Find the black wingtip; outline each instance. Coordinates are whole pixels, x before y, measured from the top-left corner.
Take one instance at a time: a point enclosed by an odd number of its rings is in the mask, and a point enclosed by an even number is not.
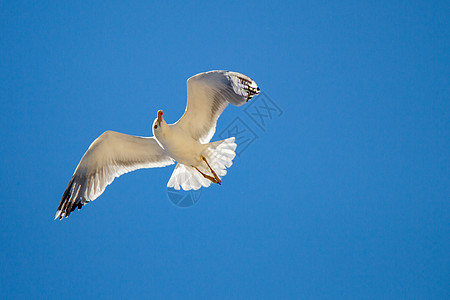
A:
[[[87,202],[84,195],[83,184],[79,182],[84,180],[75,174],[70,181],[63,195],[55,216],[55,220],[57,219],[61,220],[68,217],[72,211],[74,211],[77,207],[79,211],[83,206]],[[71,194],[75,191],[75,195]]]
[[[246,88],[248,89],[247,94],[248,92],[246,102],[250,101],[252,98],[260,93],[260,88],[258,86],[255,88],[253,88],[249,86]]]

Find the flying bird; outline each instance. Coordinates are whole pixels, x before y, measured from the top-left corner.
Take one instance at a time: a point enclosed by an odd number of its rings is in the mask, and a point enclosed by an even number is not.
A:
[[[115,178],[137,169],[163,167],[177,163],[166,187],[187,190],[209,187],[213,183],[221,185],[221,178],[228,173],[226,169],[230,167],[235,156],[236,143],[234,137],[214,142],[209,142],[214,134],[218,118],[229,103],[236,106],[242,106],[261,91],[254,80],[245,75],[236,72],[224,71],[210,71],[193,76],[187,80],[187,105],[183,115],[175,124],[167,124],[163,117],[163,111],[159,110],[152,126],[153,137],[140,137],[107,130],[91,144],[79,163],[62,197],[56,213],[55,219],[68,217],[75,208],[81,209],[83,205],[98,198]]]

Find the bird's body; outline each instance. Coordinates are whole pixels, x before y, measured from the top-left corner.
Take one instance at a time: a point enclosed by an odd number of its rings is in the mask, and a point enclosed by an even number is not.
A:
[[[167,124],[163,118],[163,112],[159,110],[153,125],[153,137],[139,137],[111,131],[105,132],[94,141],[84,155],[76,169],[63,195],[55,217],[61,219],[68,216],[75,208],[79,209],[88,202],[96,199],[115,178],[125,173],[142,168],[163,167],[178,162],[167,185],[173,189],[195,190],[204,187],[208,187],[212,183],[221,184],[221,177],[227,173],[226,169],[230,167],[235,156],[235,150],[236,146],[234,137],[214,142],[210,142],[215,130],[217,120],[224,109],[230,103],[240,107],[260,92],[254,80],[240,73],[224,71],[212,71],[198,74],[188,79],[187,83],[188,91],[188,101],[185,112],[181,118],[174,124]]]
[[[170,125],[162,123],[161,130],[157,130],[153,129],[153,134],[162,148],[167,152],[170,157],[179,163],[191,166],[196,166],[202,162],[200,155],[205,148],[205,145],[194,139],[181,127],[170,124]]]

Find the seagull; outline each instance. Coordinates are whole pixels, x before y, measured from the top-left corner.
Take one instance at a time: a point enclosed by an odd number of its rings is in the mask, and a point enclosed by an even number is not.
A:
[[[67,218],[75,208],[81,209],[83,205],[98,198],[115,178],[127,173],[138,169],[164,167],[178,162],[166,186],[178,190],[197,190],[203,187],[209,187],[211,183],[220,184],[235,156],[236,143],[234,137],[214,142],[210,142],[215,132],[217,120],[229,102],[235,106],[241,106],[259,94],[260,90],[255,81],[245,75],[235,72],[216,70],[197,74],[187,80],[187,105],[183,115],[175,124],[167,124],[163,117],[163,111],[159,109],[152,126],[153,137],[142,137],[125,134],[113,131],[107,131],[102,134],[91,144],[79,163],[62,197],[56,213],[55,219]]]

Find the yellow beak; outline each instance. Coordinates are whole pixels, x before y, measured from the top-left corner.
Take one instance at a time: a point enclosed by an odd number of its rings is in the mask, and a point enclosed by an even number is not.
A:
[[[157,120],[160,127],[161,125],[161,123],[163,119],[162,115],[163,117],[163,111],[161,110],[160,109],[157,113]]]

